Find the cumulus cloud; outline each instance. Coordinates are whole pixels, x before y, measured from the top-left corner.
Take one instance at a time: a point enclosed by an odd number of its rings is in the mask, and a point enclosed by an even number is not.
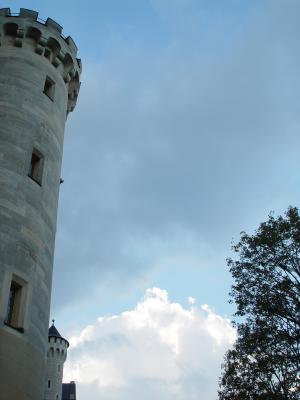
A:
[[[189,304],[194,305],[196,303],[196,299],[190,296],[189,295],[188,300]]]
[[[235,332],[228,319],[216,314],[206,305],[199,308],[192,305],[188,310],[169,300],[167,291],[159,288],[148,289],[143,298],[134,309],[114,316],[101,317],[93,324],[88,326],[70,339],[70,347],[68,359],[65,369],[65,380],[77,380],[79,397],[83,399],[94,398],[121,400],[136,398],[163,400],[170,399],[191,400],[195,399],[210,400],[215,398],[221,362],[225,351],[235,340]]]

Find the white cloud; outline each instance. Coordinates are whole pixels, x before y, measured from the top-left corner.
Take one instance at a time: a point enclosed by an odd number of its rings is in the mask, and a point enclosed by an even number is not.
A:
[[[133,310],[124,312],[115,316],[101,317],[92,325],[88,326],[70,340],[69,358],[65,370],[65,380],[77,380],[79,397],[83,400],[93,398],[124,400],[136,398],[175,399],[193,400],[201,395],[202,400],[215,399],[221,363],[225,352],[235,339],[235,332],[228,319],[216,314],[206,305],[199,308],[194,306],[195,299],[190,297],[191,309],[184,309],[180,304],[169,301],[167,291],[159,288],[147,289],[144,297]]]

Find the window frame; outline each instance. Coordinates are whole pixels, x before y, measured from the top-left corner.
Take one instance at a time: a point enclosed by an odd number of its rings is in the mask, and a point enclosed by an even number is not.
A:
[[[8,326],[22,333],[24,333],[25,314],[27,305],[27,301],[28,283],[17,275],[13,274],[9,282],[9,288],[6,299],[6,306],[4,322],[6,326]],[[14,288],[13,298],[11,301],[12,292],[12,288]]]
[[[42,182],[44,166],[44,157],[42,153],[34,147],[32,150],[31,155],[27,176],[39,185],[42,186]]]
[[[47,75],[45,79],[43,93],[53,102],[54,102],[55,94],[55,88],[56,84],[54,80]]]

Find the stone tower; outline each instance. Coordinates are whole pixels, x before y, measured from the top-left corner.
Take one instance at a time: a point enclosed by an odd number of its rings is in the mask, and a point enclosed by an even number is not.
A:
[[[11,14],[9,7],[0,11],[0,397],[4,400],[41,400],[44,394],[45,372],[53,260],[61,166],[65,123],[68,113],[74,109],[80,85],[81,62],[77,58],[77,48],[71,37],[63,36],[61,26],[49,18],[45,21],[39,20],[37,12],[22,8],[18,14]]]
[[[67,351],[69,344],[67,340],[62,337],[54,325],[54,321],[48,332],[48,346],[47,357],[46,378],[44,400],[62,400],[62,390],[63,370],[63,366],[67,356]]]

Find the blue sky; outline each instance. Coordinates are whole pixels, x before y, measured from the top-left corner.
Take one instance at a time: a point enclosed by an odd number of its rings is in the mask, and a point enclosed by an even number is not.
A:
[[[56,318],[58,328],[68,337],[73,335],[82,347],[77,358],[71,355],[68,376],[72,377],[71,370],[77,370],[76,380],[81,383],[81,398],[97,394],[104,399],[140,399],[138,388],[146,384],[154,398],[168,400],[167,389],[159,384],[151,386],[152,375],[143,376],[142,383],[122,389],[112,392],[99,383],[97,387],[85,380],[80,361],[86,345],[78,339],[88,324],[100,330],[104,327],[95,321],[100,317],[111,327],[110,316],[115,315],[127,326],[122,312],[152,309],[148,302],[147,289],[155,287],[168,292],[168,299],[155,290],[153,295],[164,310],[177,304],[189,314],[191,305],[199,308],[206,303],[221,318],[231,315],[234,309],[227,303],[231,280],[226,265],[226,258],[231,255],[231,240],[237,240],[242,230],[252,232],[271,210],[280,214],[290,205],[299,205],[299,114],[299,2],[295,0],[227,0],[104,0],[80,2],[66,0],[46,2],[25,1],[6,1],[14,12],[20,7],[39,10],[41,18],[51,17],[64,26],[64,33],[73,37],[78,46],[83,65],[82,84],[77,108],[67,121],[62,175],[66,182],[61,186],[54,272],[51,316]],[[175,374],[185,392],[178,391],[176,399],[192,400],[197,394],[199,378],[192,366],[187,381]],[[138,376],[133,372],[128,379],[134,383]],[[91,336],[96,348],[100,336]],[[181,321],[181,309],[173,320]],[[109,335],[120,334],[111,328]],[[196,306],[187,299],[194,297]],[[118,365],[119,353],[113,358]],[[229,332],[225,323],[224,335]],[[207,400],[213,395],[207,392]]]

